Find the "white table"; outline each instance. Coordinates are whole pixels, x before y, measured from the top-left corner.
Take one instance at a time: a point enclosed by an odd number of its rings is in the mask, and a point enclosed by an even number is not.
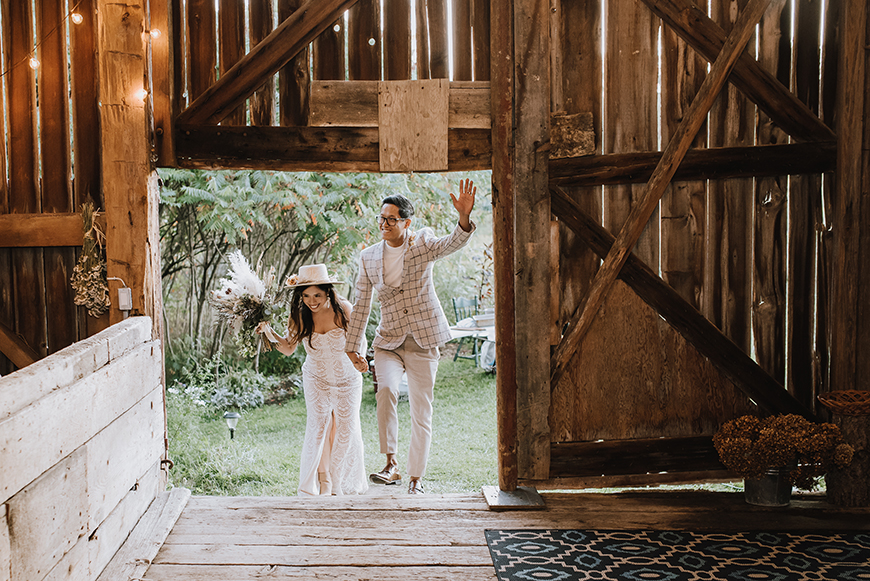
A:
[[[484,342],[480,349],[480,356],[478,357],[477,364],[482,367],[490,369],[494,366],[495,360],[494,348],[496,339],[495,334],[495,328],[494,324],[490,325],[480,326],[475,322],[473,318],[469,317],[460,321],[454,326],[450,327],[451,336],[451,340],[458,339],[465,337],[472,337],[475,339],[482,339]]]

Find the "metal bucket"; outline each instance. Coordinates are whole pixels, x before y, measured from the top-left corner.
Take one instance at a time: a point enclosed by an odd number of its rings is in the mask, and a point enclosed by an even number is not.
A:
[[[791,469],[787,467],[769,469],[760,479],[753,479],[745,478],[744,483],[744,496],[747,503],[760,506],[781,507],[789,505],[792,491],[792,485],[789,481],[788,476]]]

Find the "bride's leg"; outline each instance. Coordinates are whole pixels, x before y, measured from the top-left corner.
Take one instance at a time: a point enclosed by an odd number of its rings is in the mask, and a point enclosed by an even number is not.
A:
[[[320,482],[320,494],[330,495],[332,492],[332,481],[330,472],[330,468],[333,444],[335,435],[335,418],[334,412],[330,414],[329,423],[326,428],[326,436],[318,468],[318,478]]]

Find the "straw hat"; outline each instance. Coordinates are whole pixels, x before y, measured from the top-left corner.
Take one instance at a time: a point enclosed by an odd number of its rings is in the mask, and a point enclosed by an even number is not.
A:
[[[294,288],[302,286],[336,284],[342,281],[332,279],[329,275],[325,264],[314,264],[301,266],[298,273],[289,277],[286,282],[287,288]]]

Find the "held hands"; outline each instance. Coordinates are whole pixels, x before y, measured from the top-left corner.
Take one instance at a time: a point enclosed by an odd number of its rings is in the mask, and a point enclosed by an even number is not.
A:
[[[362,373],[368,371],[369,367],[367,362],[365,358],[358,353],[354,352],[347,352],[346,354],[351,361],[353,365],[356,370]]]
[[[459,224],[465,231],[469,231],[471,227],[469,217],[475,203],[476,187],[471,179],[460,180],[459,189],[460,193],[458,199],[451,191],[450,195],[452,202],[460,217]]]

